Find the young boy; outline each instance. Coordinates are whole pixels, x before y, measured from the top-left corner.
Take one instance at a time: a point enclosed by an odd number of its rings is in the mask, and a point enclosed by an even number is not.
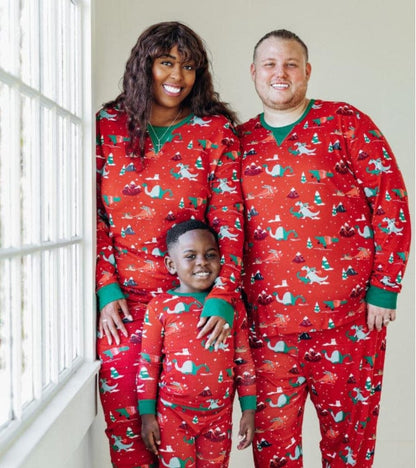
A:
[[[142,437],[147,448],[160,457],[161,466],[177,466],[189,468],[198,466],[227,467],[231,448],[231,429],[233,398],[237,387],[242,413],[240,424],[238,449],[244,449],[251,444],[254,434],[254,415],[256,404],[255,371],[249,348],[247,318],[242,304],[236,306],[232,335],[225,345],[220,345],[218,350],[205,346],[206,338],[197,339],[197,326],[205,299],[221,268],[217,235],[210,227],[198,220],[189,220],[176,225],[168,231],[167,240],[168,254],[165,258],[165,265],[172,275],[177,274],[180,284],[178,288],[159,295],[148,304],[142,335],[142,349],[137,380],[137,388],[142,426]]]

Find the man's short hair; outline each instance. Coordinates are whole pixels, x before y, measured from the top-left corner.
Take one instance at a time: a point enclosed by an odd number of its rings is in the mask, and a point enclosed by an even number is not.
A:
[[[259,46],[263,41],[271,37],[273,37],[288,40],[293,40],[299,43],[303,47],[307,62],[309,58],[308,55],[308,49],[305,43],[301,40],[299,36],[292,32],[285,29],[277,29],[279,30],[274,30],[264,35],[257,43],[254,48],[253,57],[253,61],[255,61],[256,53]]]
[[[179,237],[189,231],[200,229],[202,230],[206,230],[212,233],[218,246],[218,236],[215,230],[205,223],[199,220],[195,219],[189,219],[189,220],[179,223],[170,228],[167,233],[166,240],[166,244],[169,251],[174,244],[178,241]]]

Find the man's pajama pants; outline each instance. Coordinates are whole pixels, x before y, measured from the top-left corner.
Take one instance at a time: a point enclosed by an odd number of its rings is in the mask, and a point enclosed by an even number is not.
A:
[[[369,332],[363,318],[362,323],[353,323],[335,329],[291,335],[279,335],[263,340],[263,346],[254,348],[253,352],[257,373],[258,405],[256,413],[256,431],[253,447],[256,468],[282,467],[291,468],[302,467],[302,423],[306,399],[309,394],[318,415],[322,439],[320,443],[323,468],[334,468],[350,466],[365,468],[372,466],[375,446],[377,420],[379,411],[387,330]]]

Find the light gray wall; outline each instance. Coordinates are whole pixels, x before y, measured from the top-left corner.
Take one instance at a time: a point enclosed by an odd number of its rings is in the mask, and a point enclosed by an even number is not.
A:
[[[312,75],[309,87],[309,97],[347,101],[369,114],[388,139],[404,174],[411,197],[413,213],[415,144],[414,131],[414,17],[414,0],[351,0],[347,2],[324,0],[313,2],[309,0],[208,0],[204,1],[190,0],[161,1],[151,0],[96,0],[94,13],[93,88],[95,108],[116,96],[126,61],[139,34],[149,25],[159,21],[178,20],[189,24],[205,41],[211,54],[216,88],[224,100],[230,102],[243,121],[261,111],[261,106],[250,79],[249,70],[253,46],[263,34],[273,29],[284,28],[293,30],[309,45]],[[415,310],[414,291],[414,263],[412,258],[405,278],[403,291],[399,299],[397,321],[389,326],[388,351],[378,435],[375,468],[406,467],[414,466],[414,317]],[[309,406],[305,418],[304,440],[305,468],[321,467],[317,445],[319,437],[316,419]],[[105,468],[109,465],[100,415],[93,427],[92,433],[95,467]],[[231,467],[249,467],[249,451],[232,455]]]

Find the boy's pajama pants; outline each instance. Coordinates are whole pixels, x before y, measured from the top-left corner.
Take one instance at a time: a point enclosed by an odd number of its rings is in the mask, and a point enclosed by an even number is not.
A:
[[[263,346],[252,349],[257,375],[257,391],[256,432],[253,445],[256,468],[284,467],[289,468],[302,467],[302,423],[306,399],[309,394],[318,415],[322,439],[320,443],[323,468],[353,467],[366,468],[372,466],[375,446],[376,430],[381,391],[386,339],[386,329],[369,331],[363,318],[362,324],[349,324],[335,329],[291,335],[280,335],[263,340]]]
[[[161,443],[158,447],[160,460],[160,466],[191,468],[228,468],[231,446],[231,431],[232,406],[228,405],[220,410],[206,412],[187,409],[183,410],[180,406],[165,405],[159,401],[158,406],[158,419],[161,435]]]

